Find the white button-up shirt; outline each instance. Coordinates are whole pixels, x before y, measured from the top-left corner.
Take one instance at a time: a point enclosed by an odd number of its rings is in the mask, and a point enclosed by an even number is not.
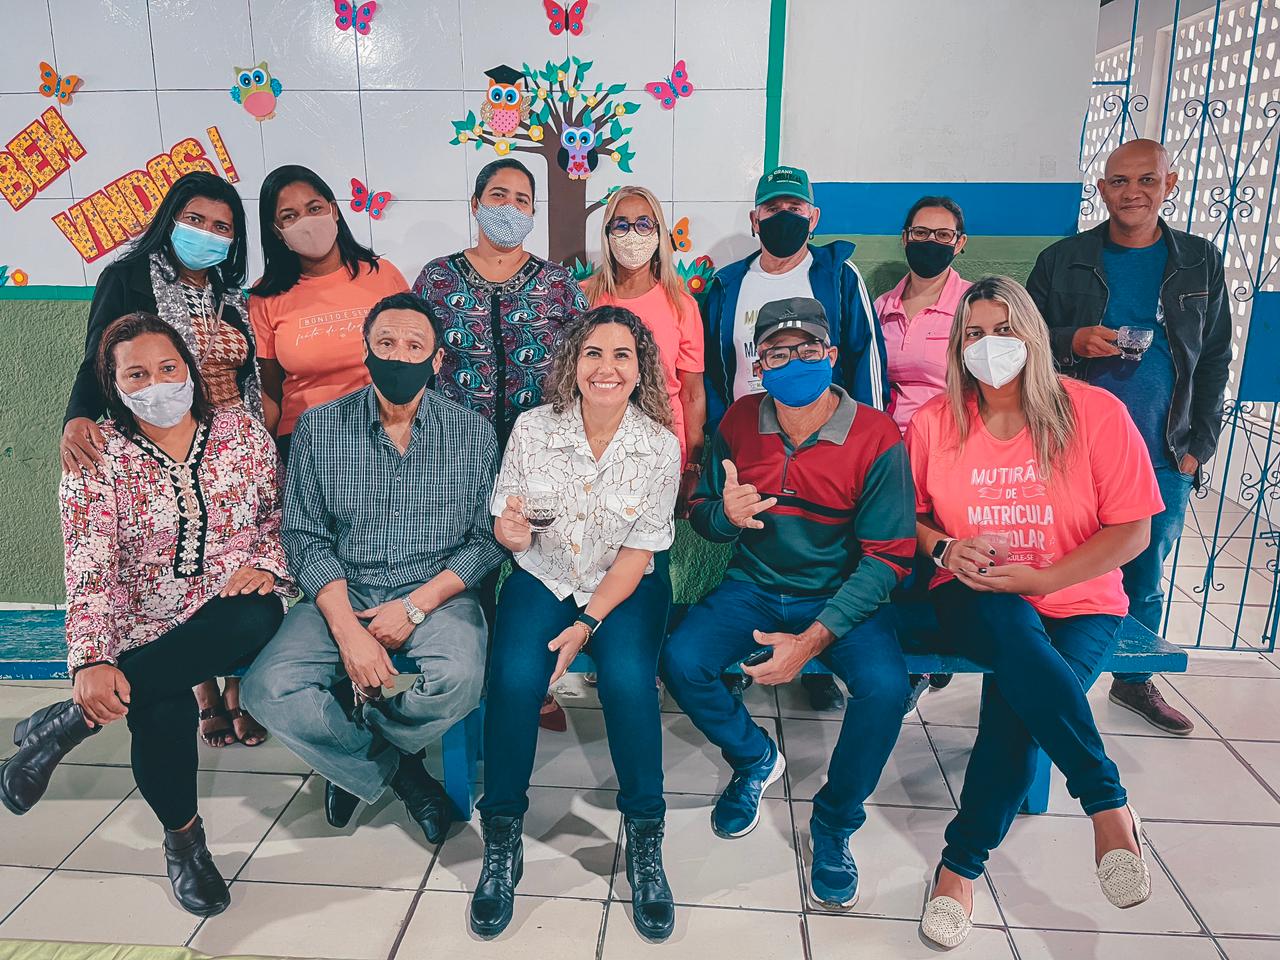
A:
[[[551,527],[535,532],[530,549],[514,554],[520,567],[537,578],[561,600],[572,595],[579,606],[586,606],[623,547],[657,552],[670,548],[675,536],[674,508],[678,492],[681,457],[676,435],[629,404],[614,437],[598,462],[592,453],[578,405],[558,415],[548,403],[520,415],[510,436],[491,502],[493,516],[501,515],[509,496],[555,493],[561,503]]]

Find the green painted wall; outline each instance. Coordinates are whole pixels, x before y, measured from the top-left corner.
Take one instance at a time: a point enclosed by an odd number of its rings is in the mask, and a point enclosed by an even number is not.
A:
[[[87,291],[79,288],[0,290],[0,359],[4,372],[0,404],[0,601],[39,603],[62,602],[62,547],[55,499],[58,477],[57,446],[69,385],[81,356],[88,309]],[[973,237],[957,265],[962,275],[972,279],[988,273],[1002,273],[1024,281],[1040,251],[1057,237]],[[874,297],[897,284],[907,270],[898,237],[855,236],[839,238],[857,242],[855,258]],[[46,296],[60,299],[26,299],[33,296]]]

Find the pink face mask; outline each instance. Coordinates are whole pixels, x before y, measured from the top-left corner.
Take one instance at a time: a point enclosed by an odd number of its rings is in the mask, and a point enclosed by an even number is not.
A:
[[[338,224],[331,210],[329,213],[300,218],[294,223],[280,230],[281,237],[286,245],[299,256],[314,260],[322,258],[331,251],[337,239]]]

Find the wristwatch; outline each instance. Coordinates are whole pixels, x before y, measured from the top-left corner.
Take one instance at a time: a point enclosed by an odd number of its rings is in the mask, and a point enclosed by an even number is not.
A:
[[[947,548],[954,542],[954,538],[943,538],[936,542],[931,552],[931,556],[936,565],[940,568],[944,567],[943,561]]]
[[[600,620],[591,616],[584,611],[578,615],[575,622],[580,623],[586,626],[588,630],[587,642],[591,640],[601,624]]]
[[[415,626],[420,625],[425,619],[426,614],[413,603],[407,594],[401,600],[409,620]]]

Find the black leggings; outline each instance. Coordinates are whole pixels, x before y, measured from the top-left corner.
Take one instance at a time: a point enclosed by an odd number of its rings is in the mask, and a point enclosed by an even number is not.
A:
[[[131,764],[139,790],[166,829],[182,828],[196,816],[198,752],[196,736],[198,709],[192,687],[212,676],[227,675],[248,664],[276,632],[283,618],[283,606],[277,595],[252,595],[210,599],[192,618],[145,645],[122,655],[117,664],[130,684],[131,700],[126,719],[132,737]]]

